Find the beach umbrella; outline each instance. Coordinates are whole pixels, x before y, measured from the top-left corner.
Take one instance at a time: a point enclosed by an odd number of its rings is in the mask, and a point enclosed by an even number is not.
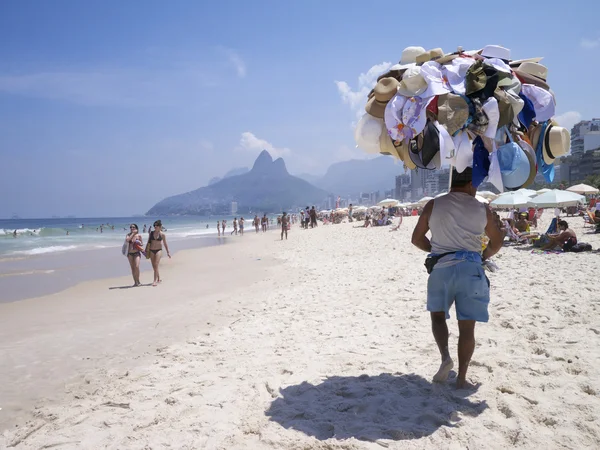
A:
[[[479,191],[478,190],[477,195],[482,197],[486,199],[492,200],[498,197],[499,194],[496,194],[490,191]]]
[[[476,195],[475,197],[478,201],[482,203],[487,204],[489,203],[489,200],[479,195]]]
[[[599,190],[591,186],[584,184],[578,184],[567,188],[567,192],[568,191],[580,194],[592,194],[599,193]]]
[[[383,200],[378,203],[379,206],[388,207],[393,207],[398,205],[398,200],[397,200],[389,198]]]
[[[431,200],[433,200],[433,197],[429,197],[428,196],[424,197],[417,202],[417,205],[421,205],[425,204]]]
[[[522,188],[514,192],[520,193],[526,196],[531,197],[538,195],[536,194],[538,193],[534,190]]]
[[[530,199],[530,204],[542,208],[551,208],[560,207],[575,206],[581,203],[585,203],[585,197],[576,193],[563,190],[552,190],[534,197]]]
[[[541,189],[537,191],[536,191],[538,195],[548,192],[552,191],[550,190],[552,189],[544,188],[542,189]]]
[[[500,195],[490,203],[490,206],[498,208],[503,208],[522,207],[527,206],[531,199],[531,198],[517,191],[513,192],[506,192]]]

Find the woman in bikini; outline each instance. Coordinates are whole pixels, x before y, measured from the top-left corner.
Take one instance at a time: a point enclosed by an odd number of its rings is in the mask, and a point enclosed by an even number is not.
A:
[[[167,243],[166,236],[162,230],[162,225],[161,220],[154,221],[154,230],[149,233],[149,247],[150,257],[154,273],[154,280],[152,286],[157,286],[161,281],[159,273],[159,264],[161,259],[163,244],[167,252],[167,256],[171,258]]]
[[[134,281],[134,287],[141,285],[139,277],[140,277],[140,271],[139,267],[141,258],[141,253],[140,248],[143,248],[142,236],[139,234],[139,230],[137,224],[130,224],[130,233],[127,234],[126,241],[128,244],[127,255],[131,270]]]

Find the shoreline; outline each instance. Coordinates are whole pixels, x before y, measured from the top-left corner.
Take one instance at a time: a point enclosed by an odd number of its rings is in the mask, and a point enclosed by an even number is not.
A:
[[[124,276],[129,273],[129,266],[126,258],[121,255],[120,246],[98,249],[93,249],[0,260],[0,304],[24,300],[58,293],[84,282]],[[233,236],[218,237],[215,230],[215,236],[202,236],[193,238],[169,240],[169,245],[173,256],[182,251],[193,249],[221,246],[234,243]],[[143,257],[139,268],[143,274],[153,271],[150,262]],[[168,259],[165,252],[161,265]]]

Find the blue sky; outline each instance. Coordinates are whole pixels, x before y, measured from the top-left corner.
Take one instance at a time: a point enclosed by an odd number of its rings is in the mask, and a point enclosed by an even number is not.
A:
[[[250,166],[263,147],[284,158],[291,173],[322,174],[331,162],[367,156],[353,146],[352,125],[377,74],[386,64],[397,62],[404,46],[415,45],[452,51],[459,45],[469,49],[497,43],[511,49],[513,58],[542,56],[549,69],[549,82],[556,94],[558,120],[570,127],[576,120],[600,116],[600,90],[597,82],[600,71],[600,2],[589,0],[566,3],[544,2],[477,2],[460,12],[450,10],[451,2],[431,1],[419,4],[342,1],[176,1],[52,1],[24,2],[6,0],[0,6],[0,217],[38,217],[73,214],[87,216],[126,215],[143,212],[166,196],[191,190],[234,167]]]

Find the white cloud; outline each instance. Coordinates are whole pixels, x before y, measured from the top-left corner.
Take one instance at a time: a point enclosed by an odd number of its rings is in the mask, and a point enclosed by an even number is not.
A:
[[[361,73],[358,78],[358,87],[354,91],[346,81],[335,81],[338,91],[344,102],[349,105],[352,110],[356,113],[358,117],[362,116],[364,106],[366,103],[368,94],[375,84],[379,75],[386,71],[391,67],[392,63],[388,62],[384,62],[373,66],[365,73]]]
[[[592,49],[596,48],[600,46],[600,38],[592,39],[582,38],[580,42],[580,46],[585,49]]]
[[[229,63],[235,70],[239,78],[245,78],[247,70],[246,68],[246,64],[238,53],[232,49],[220,46],[218,49],[225,54],[227,58]]]
[[[555,116],[554,119],[560,126],[565,128],[570,131],[574,125],[582,120],[582,114],[576,111],[569,111],[562,114]]]
[[[268,141],[259,138],[250,132],[243,132],[240,139],[238,149],[245,151],[258,151],[267,150],[273,158],[282,157],[285,155],[289,155],[292,151],[288,148],[284,148],[276,147]]]

